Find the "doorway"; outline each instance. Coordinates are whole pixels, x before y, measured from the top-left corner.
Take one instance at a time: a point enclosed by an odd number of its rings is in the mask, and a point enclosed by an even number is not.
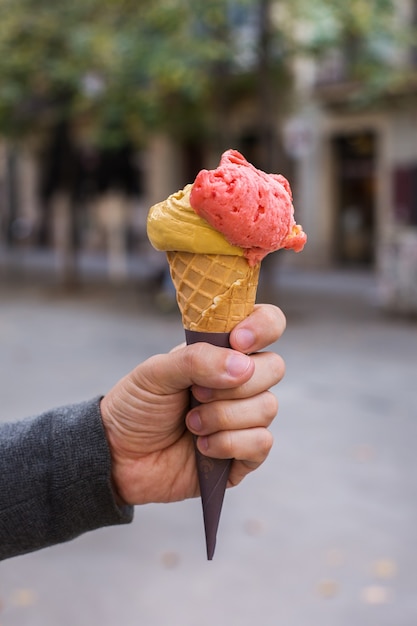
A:
[[[332,141],[332,152],[334,156],[335,178],[335,214],[336,218],[335,249],[335,261],[344,266],[350,266],[354,265],[368,267],[373,264],[375,256],[375,218],[376,196],[376,138],[375,133],[370,131],[335,136]]]

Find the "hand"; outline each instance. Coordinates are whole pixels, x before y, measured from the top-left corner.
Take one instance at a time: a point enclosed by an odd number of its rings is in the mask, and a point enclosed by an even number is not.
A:
[[[201,343],[177,348],[169,353],[152,357],[141,364],[112,388],[101,402],[102,419],[112,454],[112,475],[116,492],[123,502],[134,504],[175,501],[197,496],[199,491],[192,434],[198,435],[197,444],[202,454],[217,458],[233,458],[228,486],[234,486],[264,461],[272,445],[272,435],[267,429],[277,413],[277,399],[268,389],[282,379],[285,367],[282,358],[273,352],[259,352],[280,337],[285,328],[285,317],[279,309],[271,305],[257,305],[251,315],[235,327],[230,336],[232,350]],[[189,387],[201,406],[189,411]]]

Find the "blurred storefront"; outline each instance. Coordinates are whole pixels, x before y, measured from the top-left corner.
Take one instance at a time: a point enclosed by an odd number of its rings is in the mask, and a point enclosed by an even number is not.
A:
[[[0,141],[0,261],[2,254],[18,262],[22,255],[32,253],[32,258],[43,256],[50,260],[51,269],[67,284],[77,282],[82,272],[82,257],[88,257],[92,264],[104,266],[108,278],[113,282],[127,282],[133,277],[130,268],[139,262],[145,274],[159,274],[162,255],[155,255],[147,239],[146,220],[149,207],[163,199],[194,178],[198,170],[204,166],[201,146],[181,145],[164,135],[153,135],[145,149],[139,149],[130,144],[109,150],[97,150],[73,130],[61,126],[53,133],[17,143]]]
[[[389,308],[406,312],[417,311],[417,93],[411,93],[366,112],[346,111],[342,102],[322,90],[318,97],[312,98],[284,127],[284,146],[293,166],[292,182],[297,219],[308,233],[308,243],[302,255],[282,255],[281,262],[311,268],[342,267],[376,271],[380,280],[382,303]],[[128,279],[127,259],[129,255],[141,254],[146,243],[146,216],[148,208],[191,180],[199,168],[214,165],[209,154],[189,154],[165,136],[154,136],[145,153],[124,151],[112,161],[109,156],[83,151],[77,164],[76,183],[78,191],[75,198],[71,195],[72,183],[66,188],[55,158],[49,154],[50,164],[45,171],[45,154],[36,146],[24,145],[17,149],[2,144],[0,157],[1,243],[16,249],[46,245],[62,254],[70,265],[71,248],[77,246],[92,252],[104,252],[108,257],[108,270],[111,280]],[[244,150],[245,135],[241,131],[239,148]]]
[[[297,114],[287,125],[286,144],[296,163],[297,201],[302,208],[301,220],[310,237],[302,261],[320,267],[362,268],[375,271],[379,280],[381,305],[392,312],[417,313],[417,76],[399,90],[386,93],[367,105],[352,107],[350,98],[352,86],[346,79],[343,72],[337,73],[334,67],[328,76],[322,68]]]

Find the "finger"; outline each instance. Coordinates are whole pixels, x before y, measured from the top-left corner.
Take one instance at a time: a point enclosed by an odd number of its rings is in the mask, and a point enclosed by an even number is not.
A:
[[[182,343],[178,345],[173,347],[170,351],[171,352],[177,351],[184,348],[186,346],[186,342],[182,342]]]
[[[222,401],[206,404],[202,404],[190,411],[186,417],[186,423],[189,430],[195,435],[206,436],[220,431],[239,430],[256,427],[268,427],[277,414],[278,408],[278,402],[275,396],[270,391],[266,391],[261,394],[244,400],[236,400]]]
[[[251,353],[256,352],[265,348],[279,339],[285,330],[286,324],[286,318],[280,309],[274,305],[266,304],[255,305],[253,313],[248,317],[237,325],[232,331],[230,337],[231,347],[244,353]]]
[[[250,473],[257,469],[262,463],[255,463],[243,461],[239,461],[233,460],[230,470],[227,485],[228,488],[236,486]]]
[[[272,352],[262,352],[251,356],[255,365],[254,374],[246,381],[242,384],[233,388],[225,389],[217,389],[204,386],[196,385],[192,387],[192,392],[197,401],[204,403],[216,400],[247,398],[259,394],[267,390],[280,382],[285,374],[285,364],[281,356]]]
[[[197,445],[201,453],[209,457],[223,459],[232,458],[240,461],[244,461],[250,469],[254,469],[264,462],[270,452],[273,442],[273,437],[268,429],[259,427],[234,431],[222,431],[209,436],[197,437]]]
[[[254,358],[230,349],[216,347],[205,343],[196,343],[196,344],[177,349],[169,353],[152,357],[135,369],[132,375],[134,381],[139,387],[150,390],[152,393],[164,395],[186,389],[194,384],[211,388],[218,388],[225,389],[243,384],[253,375],[255,368]]]

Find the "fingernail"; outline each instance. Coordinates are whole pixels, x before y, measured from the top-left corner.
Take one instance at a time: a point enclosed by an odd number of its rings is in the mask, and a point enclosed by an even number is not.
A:
[[[208,451],[208,437],[204,436],[206,437],[199,437],[198,440],[198,445],[200,450],[203,454]]]
[[[196,399],[201,402],[205,402],[211,400],[213,396],[213,390],[210,388],[199,386],[194,386],[193,389],[193,394]]]
[[[198,411],[192,411],[188,416],[187,422],[188,422],[190,429],[197,432],[201,430],[202,425],[200,415]]]
[[[243,328],[236,331],[235,337],[235,341],[236,341],[240,349],[246,352],[254,345],[255,341],[255,337],[254,333],[250,330],[245,328]]]
[[[234,352],[227,358],[226,365],[226,370],[229,375],[233,377],[237,377],[242,375],[247,371],[249,367],[251,362],[250,357],[244,354],[238,352]]]

